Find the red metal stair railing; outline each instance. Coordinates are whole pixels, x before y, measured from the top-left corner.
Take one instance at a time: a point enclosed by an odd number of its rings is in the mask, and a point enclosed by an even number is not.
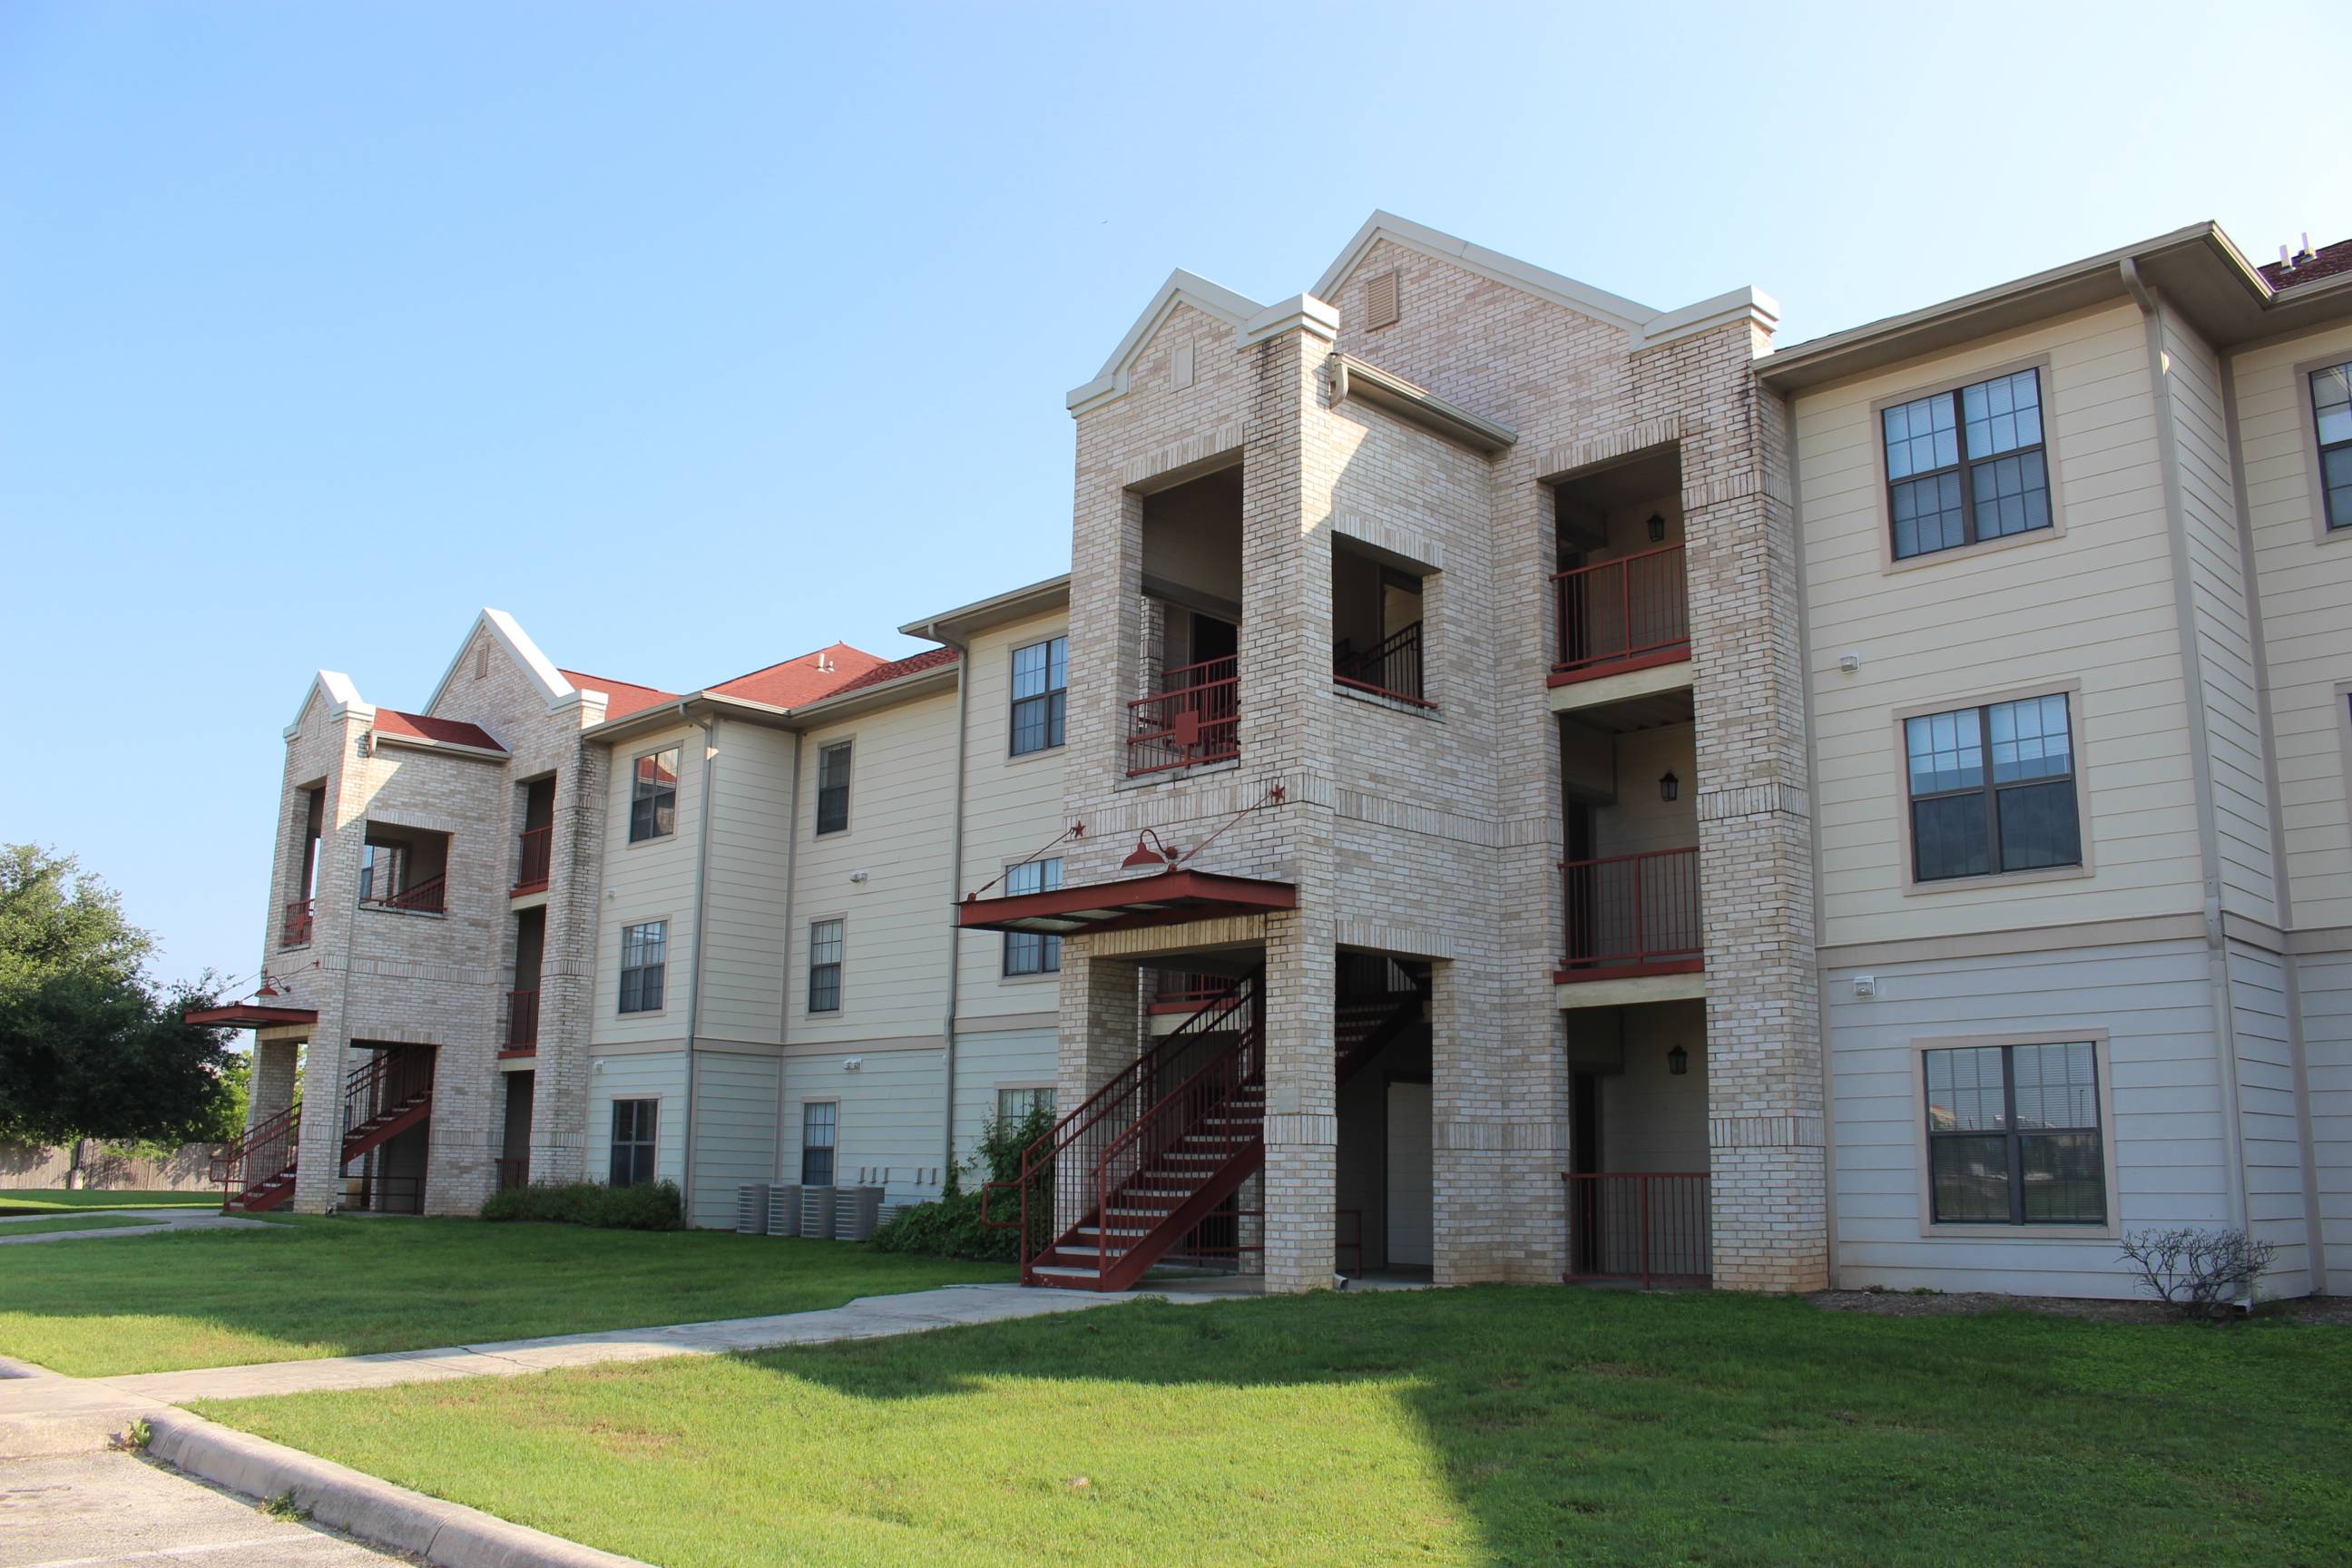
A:
[[[212,1174],[224,1187],[223,1211],[259,1212],[283,1205],[293,1196],[299,1144],[300,1106],[299,1101],[249,1128],[242,1137],[228,1145],[212,1162]]]
[[[996,1227],[1018,1225],[1023,1281],[1036,1284],[1039,1258],[1090,1218],[1091,1181],[1102,1151],[1219,1047],[1221,1036],[1246,1026],[1258,988],[1257,973],[1229,982],[1227,989],[1177,1029],[1155,1043],[1024,1150],[1020,1177],[1011,1184],[991,1184],[983,1188],[983,1221]],[[991,1214],[1009,1186],[1018,1218],[1000,1218]]]
[[[430,1117],[436,1051],[427,1045],[384,1047],[348,1076],[344,1086],[342,1157],[346,1163]]]

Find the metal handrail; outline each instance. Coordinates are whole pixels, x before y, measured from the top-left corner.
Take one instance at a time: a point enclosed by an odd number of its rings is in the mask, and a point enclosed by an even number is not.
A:
[[[1555,574],[1551,578],[1556,614],[1554,673],[1598,673],[1615,663],[1664,662],[1670,655],[1686,654],[1690,637],[1687,586],[1683,544],[1670,544]]]
[[[443,874],[413,885],[397,892],[363,899],[362,902],[412,912],[446,912],[446,876]]]
[[[314,936],[315,900],[306,898],[288,903],[283,910],[280,941],[281,948],[293,948],[309,944]]]
[[[549,882],[551,865],[552,825],[526,830],[520,832],[517,877],[513,890],[521,892],[545,887]]]
[[[1129,777],[1238,756],[1238,655],[1178,667],[1163,673],[1159,692],[1129,701],[1128,755]]]
[[[1565,898],[1564,969],[1598,969],[1686,961],[1703,956],[1704,948],[1699,881],[1699,851],[1691,847],[1560,863]]]
[[[509,993],[509,1024],[507,1043],[508,1048],[536,1047],[539,1023],[541,993],[538,987],[514,990]]]
[[[1435,706],[1423,699],[1423,623],[1416,620],[1360,653],[1345,640],[1334,648],[1334,683],[1422,707]]]
[[[282,1174],[295,1164],[299,1151],[299,1100],[283,1110],[252,1125],[241,1137],[226,1146],[211,1163],[211,1175],[224,1186],[224,1207],[252,1192],[261,1182]],[[253,1174],[257,1166],[263,1173],[258,1179]]]
[[[1202,1130],[1219,1109],[1232,1105],[1242,1089],[1264,1080],[1261,1019],[1252,996],[1248,1021],[1233,1045],[1211,1059],[1176,1089],[1139,1115],[1097,1156],[1093,1184],[1098,1279],[1108,1275],[1111,1207],[1112,1195],[1127,1189],[1184,1139]]]
[[[1711,1281],[1711,1209],[1707,1172],[1664,1172],[1660,1173],[1562,1173],[1569,1209],[1570,1267],[1562,1274],[1565,1280],[1640,1281],[1645,1288],[1657,1283],[1706,1285]]]

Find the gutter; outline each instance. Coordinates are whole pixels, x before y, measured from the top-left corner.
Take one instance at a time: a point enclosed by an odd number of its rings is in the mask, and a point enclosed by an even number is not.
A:
[[[686,1123],[683,1141],[682,1217],[688,1229],[694,1225],[696,1095],[697,1088],[696,1058],[701,979],[706,945],[707,909],[706,894],[718,754],[716,737],[718,721],[715,716],[698,720],[705,740],[695,879],[691,902],[694,910],[694,955],[689,976],[688,1004],[685,1020],[685,1096]],[[678,701],[675,710],[681,721],[690,720],[690,699]]]
[[[947,998],[942,1027],[943,1049],[942,1124],[943,1128],[942,1182],[955,1165],[954,1119],[959,1016],[961,928],[951,914],[960,897],[965,812],[971,655],[969,645],[942,637],[940,641],[956,651],[957,689],[956,757],[951,801],[950,852],[949,858],[949,917],[946,923]]]
[[[782,925],[783,951],[781,959],[783,978],[781,989],[778,1038],[779,1055],[779,1082],[772,1178],[780,1184],[783,1179],[782,1157],[786,1141],[790,1059],[784,1048],[790,1045],[790,1021],[793,995],[792,957],[796,932],[794,914],[800,820],[798,813],[804,748],[804,731],[792,731],[792,774],[787,810],[787,842]]]

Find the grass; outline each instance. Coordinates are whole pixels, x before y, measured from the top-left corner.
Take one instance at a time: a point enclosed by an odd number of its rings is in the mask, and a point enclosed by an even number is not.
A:
[[[104,1247],[0,1247],[0,1352],[77,1377],[331,1356],[820,1309],[861,1297],[1013,1277],[1009,1267],[887,1256],[846,1244],[703,1232],[628,1232],[467,1220],[298,1217],[258,1229],[217,1230],[115,1239]]]
[[[0,1239],[33,1234],[131,1227],[156,1223],[152,1221],[100,1214],[27,1219],[0,1218]]]
[[[1794,1299],[1481,1289],[1117,1308],[887,1341],[196,1406],[207,1415],[443,1497],[671,1568],[850,1563],[973,1564],[1143,1563],[1916,1564],[2339,1563],[2352,1532],[2352,1336],[2326,1327],[2116,1325],[2013,1314],[1917,1319],[1825,1312]]]
[[[221,1199],[217,1190],[201,1192],[114,1190],[0,1189],[0,1216],[23,1214],[133,1208],[174,1208],[219,1209]]]

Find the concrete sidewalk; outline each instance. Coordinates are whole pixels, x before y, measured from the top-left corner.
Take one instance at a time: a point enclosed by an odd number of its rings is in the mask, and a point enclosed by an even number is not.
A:
[[[246,1500],[123,1453],[100,1452],[21,1459],[9,1463],[0,1481],[0,1568],[169,1568],[173,1564],[234,1564],[236,1568],[387,1568],[408,1559],[381,1552],[317,1525],[269,1518]]]
[[[75,1216],[69,1209],[26,1215],[0,1216],[0,1246],[33,1244],[82,1239],[128,1237],[192,1230],[257,1228],[280,1228],[262,1220],[226,1215],[210,1209],[164,1208],[161,1209],[92,1210],[92,1217],[136,1219],[144,1222],[140,1225],[47,1232],[32,1235],[9,1236],[8,1226]]]

